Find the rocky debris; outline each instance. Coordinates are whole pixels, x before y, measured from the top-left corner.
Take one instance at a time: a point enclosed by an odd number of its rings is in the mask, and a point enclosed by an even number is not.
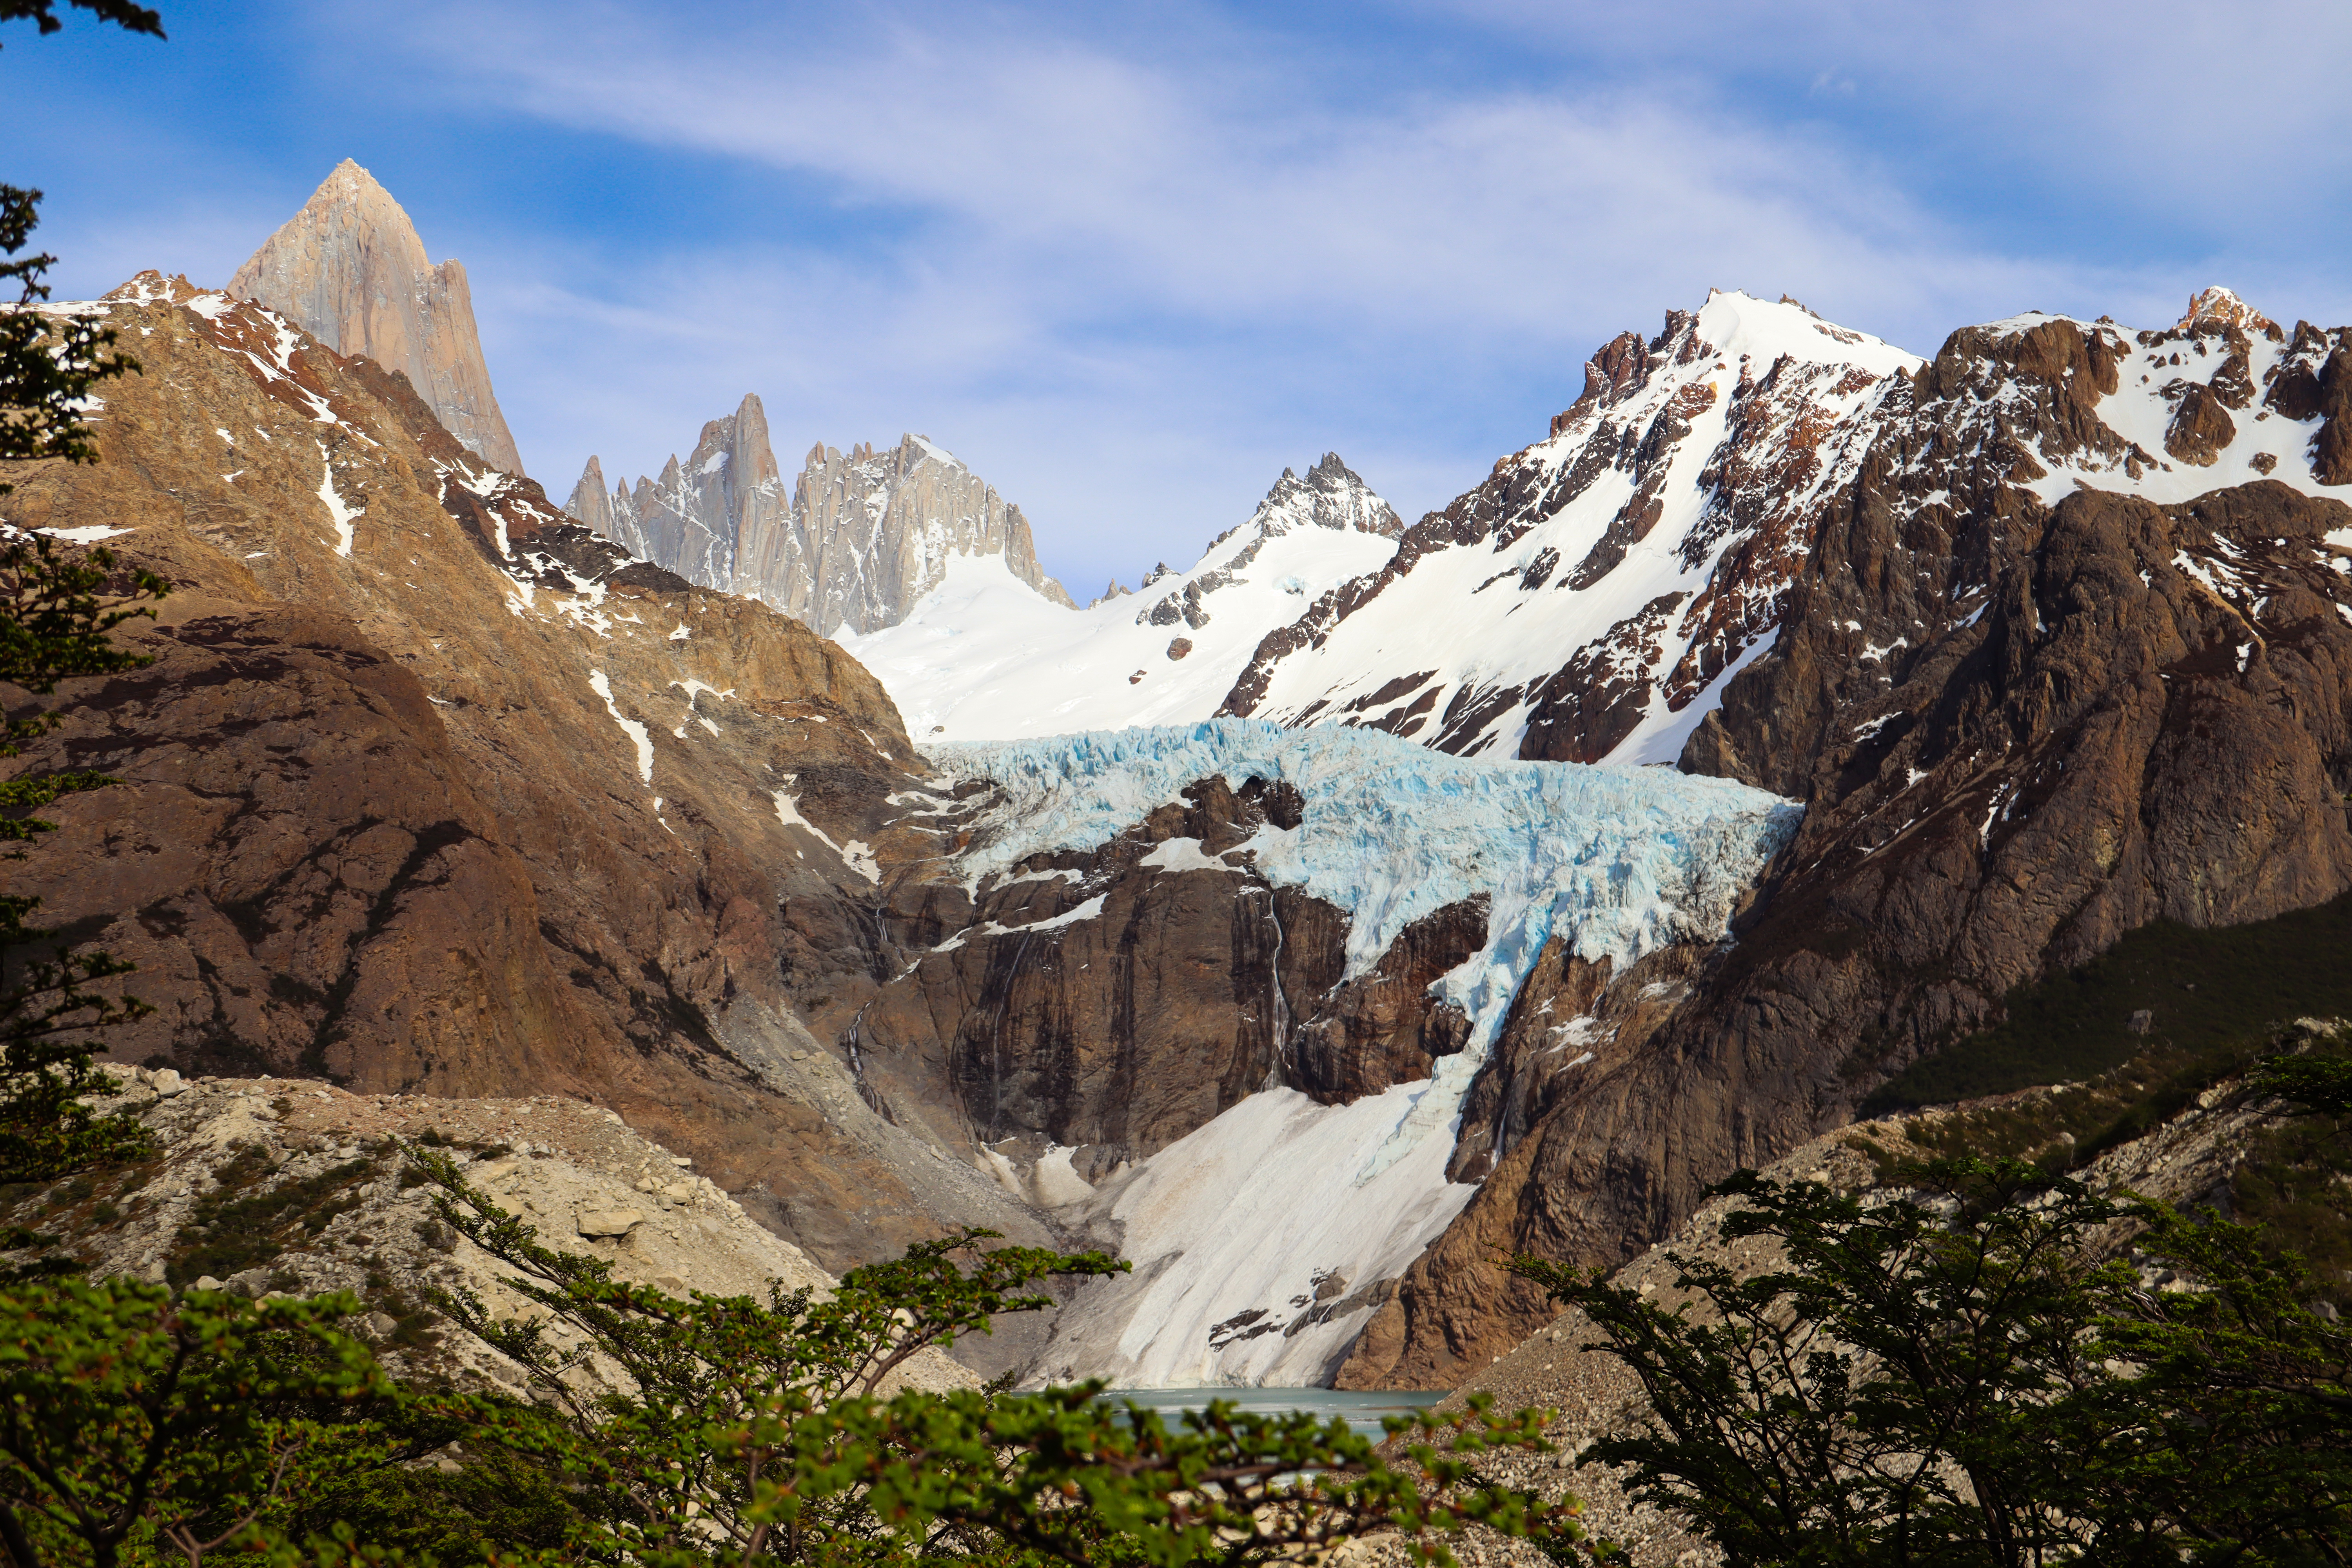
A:
[[[832,1268],[848,1268],[962,1222],[1042,1242],[1046,1234],[992,1182],[911,1141],[788,1054],[817,1047],[790,999],[872,945],[850,935],[887,868],[935,851],[887,798],[926,776],[887,694],[850,657],[766,605],[704,592],[618,551],[456,442],[404,377],[329,350],[260,306],[147,273],[96,306],[146,363],[95,419],[102,463],[16,472],[5,515],[15,527],[104,531],[111,549],[175,583],[158,620],[123,628],[153,666],[69,689],[65,726],[26,753],[28,766],[101,767],[124,784],[59,804],[60,829],[16,875],[58,924],[139,964],[135,991],[157,1010],[113,1037],[114,1054],[192,1073],[325,1077],[364,1093],[499,1094],[516,1087],[589,1098],[631,1115]]]
[[[1168,647],[1167,656],[1171,662],[1181,660],[1190,655],[1194,646],[1191,638],[1181,637],[1171,639]]]
[[[641,1136],[612,1112],[562,1095],[451,1100],[409,1094],[353,1094],[320,1079],[203,1077],[189,1084],[173,1074],[108,1064],[120,1093],[93,1102],[101,1110],[131,1110],[152,1132],[156,1155],[125,1171],[96,1173],[19,1203],[16,1213],[65,1236],[90,1271],[246,1294],[354,1292],[368,1308],[356,1325],[397,1372],[412,1375],[458,1373],[518,1388],[520,1372],[502,1356],[448,1329],[428,1302],[431,1291],[469,1290],[506,1313],[540,1314],[501,1282],[506,1269],[436,1218],[428,1186],[409,1174],[403,1146],[428,1146],[453,1157],[470,1184],[535,1227],[546,1246],[605,1258],[620,1279],[676,1295],[766,1296],[772,1283],[824,1293],[835,1281],[795,1247],[775,1236],[707,1177],[667,1179],[649,1198],[638,1195],[652,1172],[677,1177],[685,1158]],[[908,1386],[972,1387],[978,1380],[937,1352],[926,1352]]]
[[[578,1214],[575,1225],[576,1233],[583,1237],[615,1239],[627,1237],[646,1216],[635,1208],[622,1209],[583,1211]]]
[[[608,495],[600,462],[592,457],[565,509],[594,531],[701,586],[757,599],[798,618],[823,635],[874,632],[902,620],[917,601],[940,584],[949,554],[998,555],[1012,576],[1065,607],[1074,601],[1037,563],[1030,527],[1019,510],[927,437],[908,434],[895,449],[813,447],[796,482],[787,489],[772,451],[761,404],[747,394],[733,416],[708,423],[686,464],[672,456],[658,479],[615,486]]]
[[[406,214],[365,169],[348,158],[334,169],[300,210],[237,269],[228,292],[270,308],[341,354],[367,357],[407,378],[459,442],[505,473],[520,476],[524,468],[497,402],[479,343],[465,268],[455,258],[434,266]]]

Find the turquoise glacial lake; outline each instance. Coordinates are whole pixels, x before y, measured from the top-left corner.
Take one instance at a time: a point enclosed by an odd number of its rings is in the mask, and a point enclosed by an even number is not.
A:
[[[1381,1419],[1388,1415],[1410,1415],[1413,1411],[1433,1405],[1446,1395],[1444,1392],[1357,1392],[1309,1387],[1190,1387],[1107,1390],[1101,1398],[1116,1406],[1128,1401],[1156,1412],[1172,1427],[1185,1410],[1199,1410],[1213,1400],[1228,1402],[1249,1414],[1274,1415],[1306,1412],[1323,1419],[1343,1416],[1357,1432],[1377,1439],[1382,1435]]]

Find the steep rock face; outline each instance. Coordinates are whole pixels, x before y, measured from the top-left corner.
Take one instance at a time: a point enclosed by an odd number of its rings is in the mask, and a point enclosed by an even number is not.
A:
[[[951,559],[945,582],[898,626],[851,641],[853,649],[902,700],[917,737],[950,741],[1029,738],[1084,730],[1198,721],[1212,716],[1268,630],[1288,624],[1327,590],[1371,571],[1393,553],[1401,526],[1392,510],[1335,454],[1328,453],[1302,477],[1287,468],[1245,521],[1217,535],[1189,572],[1159,564],[1133,595],[1117,584],[1077,614],[1020,588],[976,559]]]
[[[1034,857],[972,896],[959,885],[909,877],[893,885],[876,921],[893,944],[887,975],[850,1017],[864,1080],[894,1120],[1033,1161],[1053,1148],[1067,1151],[1069,1170],[1087,1181],[1159,1151],[1260,1089],[1286,1081],[1289,1021],[1313,1014],[1344,973],[1348,915],[1294,887],[1271,887],[1238,849],[1259,827],[1297,824],[1296,792],[1253,777],[1237,788],[1217,775],[1201,780],[1096,849]],[[977,795],[944,816],[950,824],[984,802]]]
[[[302,209],[241,266],[227,288],[230,294],[265,305],[341,354],[365,356],[406,376],[459,443],[504,472],[520,475],[523,466],[494,395],[477,331],[465,269],[455,258],[434,266],[405,212],[365,169],[348,158],[334,169]]]
[[[1297,1031],[1285,1079],[1320,1103],[1342,1104],[1430,1076],[1438,1058],[1462,1052],[1471,1033],[1470,1020],[1459,1005],[1433,999],[1432,986],[1486,946],[1488,900],[1478,898],[1448,905],[1406,927],[1370,973],[1344,982]]]
[[[1806,802],[1806,819],[1729,947],[1693,967],[1686,1001],[1664,1019],[1624,1018],[1626,976],[1586,1004],[1592,979],[1562,974],[1553,1014],[1590,1061],[1528,1076],[1526,1051],[1498,1050],[1466,1110],[1456,1171],[1493,1166],[1476,1199],[1411,1272],[1342,1377],[1361,1386],[1443,1384],[1509,1344],[1548,1310],[1486,1268],[1497,1248],[1600,1262],[1624,1258],[1681,1222],[1706,1184],[1839,1124],[1885,1077],[1990,1018],[2012,985],[2090,957],[2148,920],[2232,924],[2318,903],[2352,887],[2352,508],[2320,495],[2326,374],[2342,334],[2300,326],[2291,337],[2218,291],[2166,331],[2032,316],[1956,333],[1930,364],[1883,389],[1854,474],[1818,509],[1771,647],[1734,677],[1685,745],[1684,767],[1745,779]],[[2158,454],[2200,391],[2230,414],[2237,434],[2201,465]]]
[[[812,447],[793,491],[793,534],[762,539],[743,552],[747,588],[824,630],[873,631],[902,620],[916,602],[942,583],[950,556],[998,557],[1011,576],[1058,605],[1076,607],[1066,592],[1039,566],[1026,518],[949,454],[920,436],[906,436],[897,448],[880,453],[866,445],[845,454],[825,447]]]
[[[49,919],[141,965],[133,989],[157,1011],[109,1037],[118,1058],[163,1057],[194,1069],[329,1075],[359,1089],[467,1095],[530,1089],[610,1104],[688,1152],[749,1208],[837,1268],[968,1218],[1043,1239],[1032,1220],[976,1170],[913,1142],[865,1108],[840,1058],[807,1033],[789,1006],[782,966],[794,952],[782,906],[858,908],[887,868],[930,845],[890,829],[889,795],[923,776],[887,695],[850,658],[764,605],[712,595],[623,554],[457,444],[402,376],[336,354],[260,307],[148,273],[95,307],[138,348],[148,372],[112,393],[96,426],[103,462],[15,473],[7,521],[96,538],[176,584],[157,621],[124,628],[154,665],[72,689],[67,721],[26,763],[106,769],[124,784],[69,799],[13,886],[41,895]]]
[[[672,457],[659,479],[606,491],[600,462],[593,457],[566,506],[569,513],[631,552],[700,584],[761,600],[804,622],[821,634],[873,632],[902,621],[915,603],[942,583],[951,556],[992,557],[1012,578],[1064,607],[1073,606],[1066,592],[1038,565],[1026,518],[950,455],[922,437],[908,435],[893,449],[813,447],[798,479],[788,489],[774,458],[762,405],[748,395],[731,417],[708,423],[686,464]]]

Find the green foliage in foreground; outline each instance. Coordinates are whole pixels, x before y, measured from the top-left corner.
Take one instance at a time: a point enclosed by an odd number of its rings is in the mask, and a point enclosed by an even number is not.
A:
[[[1512,1270],[1586,1312],[1598,1342],[1638,1375],[1656,1411],[1648,1430],[1603,1439],[1588,1458],[1630,1467],[1636,1493],[1688,1514],[1734,1564],[1918,1564],[2002,1568],[2045,1564],[2342,1564],[2352,1549],[2352,1334],[2307,1309],[2312,1285],[2294,1258],[2272,1258],[2251,1229],[2207,1216],[2199,1224],[2161,1205],[2108,1199],[2021,1162],[1947,1161],[1909,1172],[1907,1193],[1843,1194],[1816,1183],[1769,1184],[1748,1172],[1717,1189],[1739,1200],[1721,1228],[1726,1240],[1768,1248],[1780,1264],[1746,1279],[1713,1261],[1679,1258],[1678,1300],[1670,1303],[1540,1259],[1517,1258]],[[2137,1245],[2168,1285],[2151,1289],[2130,1263],[2084,1261],[2116,1226],[2142,1227]]]
[[[1402,1465],[1383,1459],[1342,1421],[1245,1415],[1221,1404],[1171,1429],[1153,1413],[1104,1409],[1097,1384],[1035,1394],[888,1392],[890,1379],[925,1349],[987,1330],[994,1315],[1048,1306],[1038,1281],[1123,1273],[1128,1265],[1100,1255],[982,1247],[991,1233],[971,1230],[913,1248],[898,1261],[850,1272],[827,1300],[774,1290],[766,1300],[699,1295],[687,1302],[614,1279],[604,1261],[554,1252],[466,1181],[447,1156],[419,1149],[411,1155],[435,1182],[441,1219],[513,1270],[509,1281],[539,1310],[534,1321],[497,1321],[480,1302],[458,1296],[441,1303],[455,1321],[528,1370],[530,1400],[475,1404],[469,1448],[491,1445],[558,1478],[576,1513],[570,1537],[546,1558],[655,1565],[907,1563],[933,1560],[1113,1564],[1251,1563],[1381,1528],[1399,1530],[1439,1562],[1451,1560],[1444,1539],[1472,1522],[1564,1545],[1578,1537],[1574,1509],[1479,1480],[1476,1457],[1498,1447],[1544,1448],[1539,1412],[1423,1421]],[[635,1390],[626,1400],[593,1393],[581,1375],[594,1357],[618,1364]]]
[[[982,1246],[990,1234],[967,1231],[845,1277],[834,1293],[680,1300],[615,1279],[606,1261],[557,1252],[467,1183],[447,1154],[411,1148],[444,1222],[508,1266],[525,1312],[503,1318],[465,1294],[439,1303],[456,1325],[524,1369],[523,1394],[395,1384],[338,1321],[359,1308],[350,1298],[258,1302],[125,1282],[37,1284],[0,1292],[0,1540],[12,1568],[100,1568],[234,1557],[337,1568],[394,1557],[543,1568],[625,1563],[656,1568],[945,1563],[1158,1565],[1261,1563],[1377,1529],[1400,1531],[1430,1561],[1452,1562],[1446,1541],[1475,1523],[1567,1553],[1580,1537],[1575,1508],[1481,1480],[1478,1458],[1499,1447],[1544,1448],[1541,1412],[1420,1419],[1402,1459],[1384,1458],[1342,1421],[1251,1416],[1219,1404],[1171,1428],[1152,1413],[1102,1408],[1094,1384],[1030,1395],[895,1389],[893,1377],[924,1351],[988,1329],[994,1315],[1045,1305],[1038,1281],[1123,1271],[1109,1258]]]
[[[99,1568],[176,1556],[193,1566],[229,1542],[255,1539],[254,1523],[310,1470],[336,1407],[391,1390],[363,1345],[333,1328],[358,1303],[347,1297],[252,1303],[217,1292],[195,1292],[175,1302],[164,1289],[131,1281],[62,1281],[0,1289],[0,1541],[16,1568],[85,1563]]]

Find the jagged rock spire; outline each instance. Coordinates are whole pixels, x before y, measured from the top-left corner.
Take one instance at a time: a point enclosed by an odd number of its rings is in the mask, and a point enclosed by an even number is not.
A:
[[[495,397],[480,346],[465,268],[455,258],[434,266],[405,211],[366,170],[348,158],[334,169],[301,209],[262,245],[231,279],[228,291],[277,310],[341,353],[365,355],[388,369],[404,373],[454,437],[502,470],[520,475],[523,465]]]

